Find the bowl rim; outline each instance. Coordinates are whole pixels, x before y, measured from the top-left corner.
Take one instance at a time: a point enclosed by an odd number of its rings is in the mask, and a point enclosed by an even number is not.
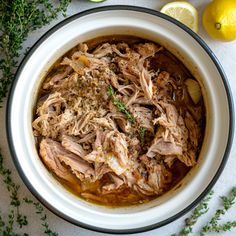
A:
[[[227,162],[230,152],[233,140],[235,123],[234,107],[232,94],[227,77],[219,61],[207,44],[197,34],[180,22],[158,11],[143,7],[127,5],[112,5],[110,6],[105,6],[89,9],[73,15],[63,20],[51,28],[40,37],[33,45],[19,65],[15,75],[15,79],[10,89],[6,107],[6,127],[7,139],[12,159],[19,174],[25,185],[34,196],[40,202],[48,209],[56,215],[65,220],[77,226],[94,231],[98,232],[114,234],[128,234],[144,232],[158,228],[170,223],[176,220],[185,214],[197,205],[207,194],[212,188],[221,174]],[[14,146],[12,138],[13,134],[12,133],[10,118],[12,116],[11,109],[14,91],[22,70],[32,55],[42,43],[45,40],[52,34],[59,29],[70,22],[82,17],[99,12],[108,11],[113,11],[122,10],[140,12],[156,16],[166,20],[176,25],[189,34],[203,49],[208,55],[213,62],[222,80],[227,97],[229,112],[229,130],[227,143],[223,157],[218,169],[211,181],[202,193],[189,205],[175,215],[155,224],[133,229],[118,230],[96,227],[76,220],[57,210],[54,206],[50,204],[41,196],[24,175],[24,172],[20,166]]]

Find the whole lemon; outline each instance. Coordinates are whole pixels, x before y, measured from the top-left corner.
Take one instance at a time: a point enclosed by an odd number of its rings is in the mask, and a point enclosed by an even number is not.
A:
[[[222,41],[231,41],[235,39],[236,39],[236,0],[213,0],[212,2],[207,5],[203,14],[203,24],[205,29],[210,36],[215,39]]]

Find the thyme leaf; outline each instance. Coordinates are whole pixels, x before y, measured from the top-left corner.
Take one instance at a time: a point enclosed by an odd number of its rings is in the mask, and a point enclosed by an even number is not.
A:
[[[41,221],[41,225],[42,225],[44,229],[44,233],[47,235],[52,236],[58,236],[58,233],[55,232],[51,230],[48,223],[47,222],[47,214],[46,216],[45,211],[42,205],[38,202],[33,201],[32,199],[24,198],[23,199],[23,200],[26,204],[33,205],[35,209],[35,213],[39,216],[39,218]]]
[[[221,198],[223,205],[224,209],[227,210],[228,210],[234,205],[236,197],[236,187],[234,187],[230,192],[229,196],[228,197],[224,196],[221,197]]]
[[[207,223],[201,228],[199,234],[201,235],[199,236],[203,236],[208,233],[213,232],[218,233],[223,232],[230,231],[235,228],[236,228],[236,221],[229,221],[225,223],[221,224],[219,224],[219,222],[224,214],[235,204],[236,194],[236,187],[233,187],[228,196],[223,196],[221,197],[222,203],[222,207],[216,210],[215,213]],[[212,198],[213,192],[212,190],[205,198],[193,211],[191,216],[185,220],[185,225],[183,229],[178,233],[173,234],[170,236],[187,236],[193,233],[193,227],[198,220],[200,216],[201,216],[206,213],[209,209],[208,205],[211,198]]]
[[[18,194],[19,189],[19,185],[15,184],[13,180],[11,175],[11,171],[4,166],[3,157],[3,156],[0,149],[0,174],[2,177],[7,190],[10,194],[10,205],[16,210],[14,211],[12,210],[10,215],[16,213],[16,221],[20,227],[21,228],[28,223],[27,222],[26,216],[22,215],[20,212],[19,208],[20,204],[20,200]],[[5,224],[0,217],[0,230]],[[9,221],[8,224],[12,223],[12,221]],[[11,228],[10,226],[8,227],[8,226],[6,227]]]
[[[19,63],[23,43],[29,34],[33,31],[49,23],[58,16],[61,11],[64,14],[71,0],[60,0],[57,4],[53,1],[49,0],[18,0],[12,1],[6,0],[8,1],[0,1],[0,106],[7,94],[10,86],[15,77],[15,72]],[[20,206],[22,205],[22,201],[19,195],[19,185],[14,182],[13,180],[11,171],[5,166],[3,156],[0,149],[0,173],[3,182],[10,196],[10,212],[7,217],[0,216],[0,235],[9,236],[18,236],[19,234],[14,232],[15,226],[17,225],[21,228],[29,223],[27,217],[20,212]],[[51,230],[50,229],[48,223],[44,221],[45,234],[53,236],[58,235]],[[29,234],[25,233],[22,235],[26,236]],[[42,218],[46,220],[46,217],[40,217]]]
[[[221,232],[231,231],[231,229],[236,228],[236,221],[229,221],[224,224],[215,226],[212,230],[213,231],[218,233]]]
[[[17,67],[21,49],[22,49],[22,45],[29,33],[49,23],[56,18],[59,12],[65,13],[66,9],[70,2],[70,0],[61,0],[57,6],[53,6],[55,5],[54,1],[44,0],[18,0],[14,1],[0,1],[0,69],[0,105],[7,94],[10,85],[14,79],[15,72]]]
[[[112,86],[110,85],[109,84],[107,91],[108,96],[111,97],[112,101],[112,102],[117,108],[121,113],[125,114],[126,118],[132,123],[135,123],[135,119],[131,112],[130,112],[126,106],[121,100],[116,97],[116,94]]]
[[[107,92],[109,97],[115,97],[116,95],[116,94],[112,86],[110,85],[109,84]]]
[[[185,225],[183,229],[178,233],[176,234],[172,234],[172,236],[187,236],[191,234],[192,233],[194,224],[196,223],[199,218],[200,217],[204,214],[209,210],[208,205],[209,202],[212,197],[212,196],[214,192],[212,191],[211,190],[208,194],[199,204],[193,211],[190,217],[186,219],[185,220]]]
[[[227,211],[234,205],[236,197],[236,187],[234,187],[230,192],[228,196],[223,196],[221,197],[223,208],[220,208],[215,211],[215,213],[208,223],[204,225],[200,232],[200,235],[203,236],[208,232],[217,232],[230,230],[235,227],[236,227],[236,225],[235,221],[229,222],[225,223],[227,224],[219,225],[219,222],[222,216],[226,214],[226,210]]]
[[[141,127],[139,130],[139,134],[142,147],[144,144],[144,140],[146,129],[147,128]]]

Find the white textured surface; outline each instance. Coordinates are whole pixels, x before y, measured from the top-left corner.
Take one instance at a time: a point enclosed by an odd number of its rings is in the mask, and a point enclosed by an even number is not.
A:
[[[236,67],[236,41],[231,43],[221,43],[210,40],[205,34],[204,30],[202,28],[201,22],[199,22],[200,30],[199,34],[206,42],[217,56],[225,70],[235,98],[236,95],[236,78],[234,71]],[[236,148],[234,148],[235,144],[233,144],[232,150],[226,168],[216,184],[214,188],[216,193],[214,198],[210,204],[212,210],[209,212],[208,217],[219,204],[218,195],[226,194],[233,186],[236,186],[236,182],[234,179],[236,175],[236,163],[235,156]],[[124,4],[142,6],[158,10],[164,4],[171,1],[161,0],[109,0],[101,4],[90,3],[80,0],[82,1],[73,1],[69,9],[68,16],[89,8],[105,5]],[[5,105],[0,111],[0,130],[2,130],[0,138],[0,146],[3,152],[5,159],[4,159],[7,166],[12,170],[15,181],[21,185],[20,195],[25,196],[31,196],[30,192],[26,188],[19,177],[10,157],[7,145],[5,133]],[[104,235],[79,228],[70,224],[47,211],[51,227],[57,231],[61,235],[71,235],[69,236],[80,235],[86,236]],[[22,211],[28,216],[29,222],[29,226],[23,230],[32,235],[43,235],[39,219],[34,213],[34,209],[28,206],[22,206]],[[157,235],[166,236],[178,231],[181,227],[186,216],[170,224],[159,229],[140,234],[138,235]],[[9,203],[9,197],[8,193],[1,183],[0,188],[1,195],[0,200],[0,210],[7,216],[9,210],[7,207]],[[49,26],[31,34],[28,40],[25,44],[25,47],[31,46],[50,26]],[[204,0],[194,1],[190,1],[197,7],[200,13],[208,1]],[[231,209],[230,213],[227,217],[227,219],[236,220],[236,207]],[[204,216],[200,223],[197,225],[196,230],[207,221],[207,217]],[[222,235],[235,235],[235,231],[231,233],[220,234]]]

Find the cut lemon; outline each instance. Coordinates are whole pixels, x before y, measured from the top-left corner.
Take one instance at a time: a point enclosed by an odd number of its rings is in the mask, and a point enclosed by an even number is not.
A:
[[[161,12],[174,18],[187,26],[191,29],[196,32],[198,31],[198,13],[194,6],[187,2],[180,1],[178,2],[172,2],[165,5],[163,7],[161,10]]]

